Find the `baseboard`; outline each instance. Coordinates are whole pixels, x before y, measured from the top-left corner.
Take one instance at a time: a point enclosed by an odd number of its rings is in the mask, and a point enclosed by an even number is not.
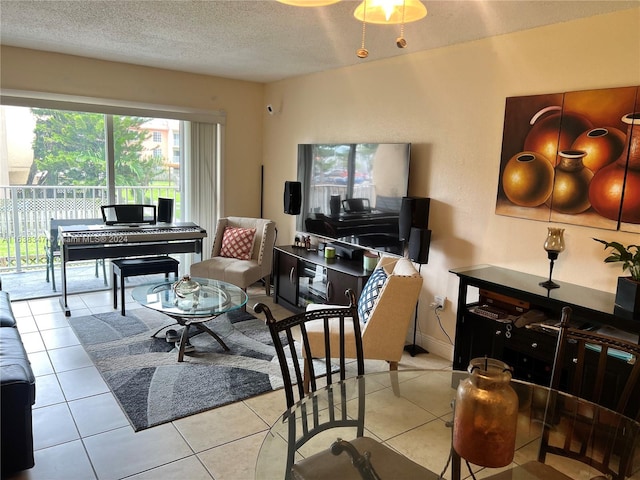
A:
[[[419,331],[416,336],[416,343],[424,348],[431,353],[440,357],[453,361],[454,351],[454,347],[450,343],[428,336],[421,334]]]

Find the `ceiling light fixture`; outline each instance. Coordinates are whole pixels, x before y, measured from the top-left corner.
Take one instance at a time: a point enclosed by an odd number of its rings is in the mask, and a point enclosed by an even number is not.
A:
[[[408,45],[404,35],[404,29],[405,23],[413,22],[424,18],[427,14],[427,10],[423,3],[419,0],[364,0],[354,11],[354,17],[362,22],[362,36],[361,47],[355,52],[359,58],[367,58],[369,53],[365,46],[366,28],[366,23],[379,24],[401,24],[400,36],[396,38],[396,44],[398,48],[404,48]],[[303,7],[314,7],[330,5],[336,3],[341,0],[277,0],[278,2],[289,5]]]
[[[314,7],[325,6],[333,4],[338,2],[341,0],[277,0],[278,2],[289,5],[303,7]]]
[[[423,3],[419,0],[365,0],[354,10],[354,17],[359,20],[377,24],[399,24],[410,23],[424,18],[427,14],[427,10]]]
[[[354,10],[354,17],[362,21],[362,37],[361,48],[356,53],[359,58],[368,58],[368,51],[365,47],[366,23],[389,24],[401,24],[400,36],[396,38],[396,44],[398,48],[406,48],[407,42],[404,36],[404,29],[405,23],[416,21],[424,18],[427,14],[427,8],[418,0],[365,0]]]

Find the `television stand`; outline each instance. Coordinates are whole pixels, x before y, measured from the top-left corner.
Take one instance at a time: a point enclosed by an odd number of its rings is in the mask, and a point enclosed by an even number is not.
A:
[[[348,298],[344,295],[347,289],[353,290],[358,299],[371,272],[364,270],[362,258],[355,260],[338,257],[331,259],[325,259],[323,252],[313,251],[291,245],[274,247],[274,263],[275,303],[280,304],[297,313],[303,312],[308,304],[316,303],[342,305],[348,305]]]

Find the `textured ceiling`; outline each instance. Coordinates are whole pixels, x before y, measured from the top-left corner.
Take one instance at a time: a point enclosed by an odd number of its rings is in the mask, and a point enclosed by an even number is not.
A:
[[[406,49],[397,49],[395,42],[400,26],[368,25],[366,39],[369,58],[361,61],[355,54],[361,43],[362,25],[351,15],[358,2],[344,1],[327,7],[311,8],[290,7],[273,1],[107,0],[50,1],[36,0],[0,0],[0,40],[2,44],[129,63],[252,81],[265,82],[381,59],[570,20],[636,7],[640,1],[592,0],[498,0],[423,0],[429,12],[426,19],[405,26]],[[628,13],[640,17],[637,10]]]

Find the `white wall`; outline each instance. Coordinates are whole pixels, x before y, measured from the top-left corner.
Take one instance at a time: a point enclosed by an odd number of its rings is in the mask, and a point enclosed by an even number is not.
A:
[[[264,102],[282,106],[279,114],[264,117],[264,160],[267,191],[265,214],[278,222],[278,244],[291,244],[295,233],[295,218],[282,213],[282,191],[285,180],[296,180],[296,145],[309,142],[412,142],[410,195],[431,197],[430,227],[433,232],[429,263],[421,268],[425,281],[420,303],[419,322],[423,345],[435,353],[451,356],[451,348],[428,305],[436,294],[446,295],[449,301],[441,317],[450,337],[454,336],[458,280],[448,269],[486,263],[544,276],[548,275],[548,260],[542,246],[549,223],[495,215],[495,208],[506,97],[624,86],[640,85],[640,8],[575,21],[435,50],[267,84]],[[590,239],[595,236],[627,243],[640,243],[638,235],[563,224],[567,248],[555,264],[554,278],[606,291],[615,291],[616,278],[622,273],[620,266],[604,265],[602,246]],[[425,24],[424,35],[430,34]]]
[[[0,184],[7,185],[24,185],[28,178],[33,160],[33,151],[31,147],[34,137],[33,131],[35,126],[35,121],[27,110],[18,107],[0,106],[0,138],[6,139],[6,143],[0,146]]]

